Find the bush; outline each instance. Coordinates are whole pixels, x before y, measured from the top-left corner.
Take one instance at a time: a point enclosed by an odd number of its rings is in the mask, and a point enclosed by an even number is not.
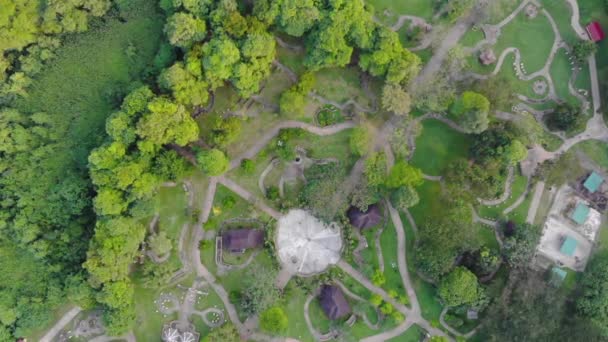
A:
[[[332,125],[343,121],[343,116],[338,108],[332,105],[325,105],[318,111],[317,116],[318,124],[323,127]]]
[[[272,307],[261,313],[260,318],[260,328],[264,331],[275,334],[283,332],[287,329],[288,325],[288,318],[286,314],[282,308],[278,307]]]
[[[380,306],[380,310],[384,315],[388,315],[392,314],[395,310],[392,304],[385,302]]]
[[[370,304],[376,307],[378,307],[382,304],[383,300],[382,296],[381,296],[377,294],[372,294],[372,295],[369,300]]]
[[[224,198],[223,198],[221,203],[224,209],[232,209],[236,203],[236,199],[232,196],[228,196]]]
[[[241,162],[241,168],[245,174],[253,174],[255,170],[255,163],[250,159],[243,159]]]
[[[229,161],[225,154],[221,150],[215,149],[199,151],[196,156],[197,162],[204,173],[211,176],[217,176],[222,174],[228,170],[229,166]]]
[[[280,197],[280,193],[278,187],[274,186],[271,186],[266,189],[266,198],[272,201],[278,200]]]
[[[363,127],[357,127],[353,129],[353,130],[349,138],[349,146],[352,153],[357,156],[361,156],[366,155],[369,149],[370,139],[370,135],[368,131]]]
[[[375,286],[380,287],[386,283],[386,279],[384,274],[380,269],[376,269],[374,273],[371,278],[372,282]]]

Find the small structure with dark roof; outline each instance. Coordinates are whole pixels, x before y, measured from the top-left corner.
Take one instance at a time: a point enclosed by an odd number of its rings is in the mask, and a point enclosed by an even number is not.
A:
[[[264,231],[257,229],[250,229],[244,228],[242,229],[235,229],[224,231],[222,234],[222,248],[231,252],[236,253],[242,252],[247,249],[259,247],[263,246],[264,240]]]
[[[351,310],[350,306],[340,288],[334,285],[323,285],[321,288],[319,298],[320,304],[323,310],[329,319],[334,320],[342,318],[350,314]]]
[[[492,49],[487,49],[480,53],[479,57],[480,63],[484,65],[488,65],[492,64],[496,62],[496,57]]]
[[[347,210],[347,215],[352,226],[361,229],[365,229],[370,228],[380,223],[382,219],[382,215],[379,206],[376,204],[374,204],[369,206],[367,210],[363,211],[356,207],[352,206]]]
[[[598,42],[604,39],[605,35],[603,30],[600,24],[596,21],[594,21],[587,25],[586,29],[588,33],[591,40],[595,42]]]

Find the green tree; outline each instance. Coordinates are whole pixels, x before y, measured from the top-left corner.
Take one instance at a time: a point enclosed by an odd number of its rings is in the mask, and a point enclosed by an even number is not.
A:
[[[137,124],[137,134],[142,138],[149,141],[154,144],[161,145],[172,143],[183,146],[190,142],[197,140],[199,132],[198,126],[183,106],[176,104],[165,98],[156,98],[148,104],[148,110],[142,117]]]
[[[503,254],[504,253],[507,261],[511,267],[516,268],[526,267],[529,263],[533,256],[537,242],[540,236],[540,231],[538,227],[530,224],[522,224],[516,225],[512,222],[506,223],[507,236],[504,242]]]
[[[158,79],[159,85],[163,88],[170,91],[177,102],[184,105],[199,106],[206,104],[208,100],[209,96],[208,84],[198,77],[196,73],[200,74],[200,62],[194,73],[191,72],[192,68],[187,69],[182,62],[177,62],[169,68],[163,70]]]
[[[354,128],[349,138],[349,145],[351,152],[357,156],[361,156],[365,155],[369,151],[370,145],[370,134],[368,130],[364,127],[359,126]]]
[[[489,122],[488,115],[490,108],[490,103],[488,99],[481,94],[470,91],[465,91],[459,99],[456,100],[451,109],[451,114],[455,116],[458,119],[461,126],[464,130],[470,133],[480,133],[486,130],[488,127]]]
[[[475,275],[467,269],[463,267],[456,267],[453,271],[448,274],[441,282],[438,289],[439,296],[447,306],[453,307],[463,305],[471,305],[478,301],[482,295],[482,290]]]
[[[604,254],[600,254],[592,259],[587,268],[581,281],[581,286],[582,292],[580,297],[576,301],[576,307],[580,315],[589,319],[597,325],[605,330],[605,323],[608,318],[608,256]]]
[[[287,315],[281,307],[272,307],[260,313],[260,328],[264,331],[275,334],[278,334],[283,332],[287,329],[288,325],[288,319]]]
[[[576,62],[580,64],[585,63],[588,57],[594,54],[597,50],[597,45],[595,42],[588,40],[579,40],[573,45],[572,50],[572,54],[575,58]]]
[[[202,64],[205,77],[212,89],[214,89],[220,86],[233,75],[233,68],[241,59],[240,52],[235,42],[226,36],[221,36],[217,37],[214,37],[208,42],[203,45],[202,50]]]
[[[243,311],[249,314],[257,314],[269,309],[280,299],[280,292],[273,283],[276,278],[277,272],[276,268],[263,265],[259,263],[252,263],[243,279],[245,287],[241,293],[239,305]]]
[[[227,342],[240,342],[241,340],[240,335],[234,324],[230,323],[224,323],[221,327],[213,329],[208,335],[203,338],[202,342],[214,342],[218,341]]]
[[[580,110],[580,109],[569,103],[564,103],[559,105],[550,113],[546,117],[546,122],[548,126],[551,130],[555,130],[564,131],[568,132],[576,129],[582,124],[583,120],[583,115]]]
[[[407,85],[410,81],[416,77],[421,67],[421,61],[419,57],[402,46],[399,40],[398,34],[383,26],[376,27],[373,47],[368,51],[362,53],[359,60],[359,65],[363,70],[368,72],[374,76],[383,77],[389,83]]]
[[[423,184],[423,175],[421,170],[408,164],[405,160],[400,160],[392,167],[386,180],[385,184],[387,187],[395,189],[400,187],[407,186],[415,187]]]
[[[402,86],[395,84],[388,83],[384,85],[382,92],[382,108],[390,112],[392,112],[398,115],[404,115],[409,113],[411,108],[411,99],[409,94],[404,90]]]
[[[384,184],[387,176],[387,172],[386,157],[383,153],[373,152],[365,161],[365,166],[364,173],[370,186],[378,186]]]
[[[209,125],[210,132],[209,135],[208,140],[213,146],[224,147],[234,141],[239,135],[242,129],[242,119],[236,116],[223,117],[219,115],[214,115],[210,118]]]
[[[280,9],[277,22],[282,29],[288,34],[292,36],[299,37],[312,28],[316,21],[320,19],[321,15],[313,0],[282,0],[278,1]]]
[[[165,26],[165,33],[166,33],[170,43],[176,46],[186,49],[195,43],[204,40],[206,36],[206,25],[204,20],[199,19],[188,13],[178,12],[169,17]]]
[[[201,169],[208,175],[213,176],[217,176],[222,174],[228,170],[229,166],[229,161],[225,154],[221,150],[215,149],[209,150],[204,150],[197,153],[196,158],[198,164]]]
[[[391,196],[391,200],[397,209],[403,211],[409,208],[414,206],[419,203],[419,196],[416,190],[411,186],[401,186],[392,192]]]
[[[526,159],[528,155],[528,151],[527,149],[519,140],[515,139],[508,148],[508,150],[506,154],[508,161],[512,163],[517,163]]]

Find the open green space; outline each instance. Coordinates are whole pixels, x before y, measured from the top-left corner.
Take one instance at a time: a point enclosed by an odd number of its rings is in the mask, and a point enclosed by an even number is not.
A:
[[[422,121],[422,133],[416,140],[416,149],[411,162],[414,166],[419,167],[425,174],[434,175],[441,175],[447,166],[452,162],[460,158],[466,158],[468,155],[468,151],[471,141],[469,137],[461,133],[455,131],[447,125],[442,122],[430,119]]]

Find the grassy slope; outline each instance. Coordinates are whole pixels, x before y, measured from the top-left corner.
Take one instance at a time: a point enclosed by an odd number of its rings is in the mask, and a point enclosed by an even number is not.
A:
[[[25,112],[45,111],[60,120],[69,122],[71,126],[69,138],[74,142],[75,148],[72,153],[78,162],[85,163],[90,149],[100,144],[106,117],[112,112],[120,98],[115,96],[124,94],[131,83],[139,79],[142,71],[153,59],[161,39],[163,18],[157,11],[155,1],[135,0],[131,12],[126,14],[127,20],[124,24],[115,18],[108,18],[105,23],[98,23],[86,33],[68,36],[60,49],[57,56],[34,81],[29,91],[29,96],[16,102],[18,109]],[[125,51],[130,44],[136,47],[137,54],[130,59]]]

